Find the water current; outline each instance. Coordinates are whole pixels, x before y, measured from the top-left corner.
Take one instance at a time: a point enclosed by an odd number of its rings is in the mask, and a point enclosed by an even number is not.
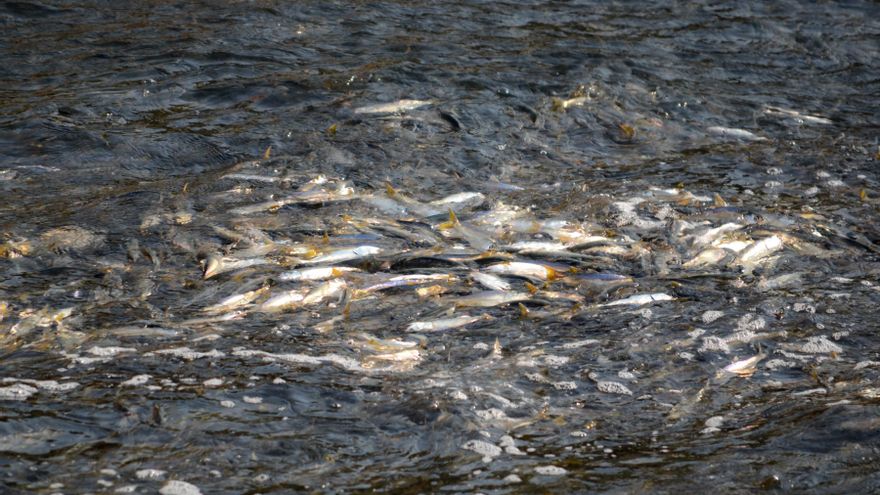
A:
[[[880,4],[868,1],[822,2],[392,2],[279,1],[150,2],[10,1],[0,4],[0,457],[0,493],[676,493],[685,489],[700,493],[875,493],[880,491],[880,227],[877,214],[880,203]]]

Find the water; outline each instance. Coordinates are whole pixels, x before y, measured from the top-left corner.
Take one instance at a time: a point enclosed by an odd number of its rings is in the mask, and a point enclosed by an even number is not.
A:
[[[633,492],[797,490],[814,493],[877,491],[878,342],[873,308],[878,301],[878,48],[880,10],[874,2],[686,4],[577,3],[193,3],[7,2],[0,7],[2,61],[0,103],[0,299],[8,308],[1,323],[0,485],[5,493],[154,493],[174,479],[191,483],[206,493],[368,492]],[[478,290],[466,273],[505,259],[457,261],[411,255],[420,248],[475,252],[466,238],[445,239],[437,228],[443,216],[405,223],[359,199],[236,215],[231,209],[285,197],[320,176],[382,198],[386,184],[423,203],[462,191],[482,192],[486,202],[457,210],[465,225],[488,231],[480,216],[506,205],[530,218],[568,220],[631,250],[619,255],[578,248],[576,256],[524,255],[520,257],[631,277],[622,284],[551,282],[546,289],[583,298],[579,305],[539,292],[522,313],[516,305],[455,311],[482,317],[465,328],[412,336],[404,331],[412,321],[444,318],[452,300]],[[382,274],[453,273],[443,296],[418,297],[408,288],[345,304],[337,299],[286,313],[250,313],[231,321],[206,321],[203,309],[232,294],[268,287],[273,294],[301,286],[277,280],[287,266],[252,267],[203,279],[200,263],[210,255],[239,253],[264,235],[274,242],[328,249],[366,244],[382,247],[385,255],[346,263],[366,273],[347,280],[352,289],[380,281]],[[747,274],[730,264],[694,270],[682,267],[697,251],[684,237],[707,227],[740,222],[745,242],[788,234],[778,259]],[[398,114],[365,115],[354,109],[402,99],[429,100],[424,107]],[[634,307],[596,306],[647,292],[669,294],[675,300]],[[718,374],[725,365],[762,355],[752,376]],[[409,231],[410,239],[355,223],[372,217]],[[419,359],[389,361],[375,356],[416,349]],[[550,235],[519,233],[504,241],[551,240]],[[730,206],[716,210],[715,193]],[[276,250],[272,263],[292,258]]]

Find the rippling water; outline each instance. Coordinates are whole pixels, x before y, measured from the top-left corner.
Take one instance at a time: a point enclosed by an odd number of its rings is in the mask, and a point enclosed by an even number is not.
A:
[[[685,3],[567,2],[139,2],[20,2],[0,4],[0,337],[0,486],[5,493],[191,493],[386,492],[636,492],[793,490],[814,493],[870,493],[878,490],[880,361],[875,308],[880,298],[877,164],[880,159],[880,9],[876,2]],[[280,275],[316,255],[359,245],[375,245],[382,254],[344,262],[346,290],[317,303],[282,312],[256,311],[270,296],[321,285],[284,281]],[[461,310],[461,300],[480,289],[471,272],[514,259],[553,264],[562,276],[527,289],[521,277],[505,280],[529,298],[523,303]],[[699,235],[730,222],[739,225],[729,242],[782,242],[755,267],[726,247],[724,260],[693,269]],[[551,227],[516,231],[515,219],[564,221],[579,234],[609,238],[554,254],[504,252],[507,243],[561,239]],[[370,284],[413,273],[453,276],[427,297],[406,286],[362,294]],[[449,228],[444,207],[422,215],[415,209],[458,192],[480,192],[484,200],[456,208],[462,224]],[[462,315],[479,318],[464,328],[422,334],[405,331],[411,323]],[[204,309],[245,291],[258,291],[252,304],[227,320]],[[222,256],[269,261],[204,278],[203,267]],[[404,99],[423,100],[420,108],[374,115],[356,110]],[[242,208],[321,190],[347,198]],[[603,306],[649,292],[672,298],[638,306]],[[754,373],[725,373],[722,368],[753,356]],[[499,252],[482,255],[481,238],[484,233]],[[624,282],[588,278],[593,273],[620,275]]]

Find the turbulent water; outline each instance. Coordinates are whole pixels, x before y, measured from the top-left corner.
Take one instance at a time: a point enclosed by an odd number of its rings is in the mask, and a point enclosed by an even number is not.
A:
[[[4,493],[323,493],[548,492],[633,493],[797,491],[807,493],[870,493],[880,490],[880,339],[875,309],[880,302],[879,141],[880,125],[880,6],[875,2],[747,2],[713,3],[509,2],[19,2],[0,4],[0,489]]]

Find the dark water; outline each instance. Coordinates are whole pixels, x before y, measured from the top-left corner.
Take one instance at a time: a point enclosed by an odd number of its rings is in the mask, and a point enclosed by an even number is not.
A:
[[[880,340],[875,310],[880,299],[877,162],[880,158],[880,6],[875,2],[691,2],[671,7],[665,2],[248,2],[3,2],[0,8],[0,300],[6,307],[0,327],[0,492],[13,493],[153,493],[179,479],[210,493],[652,492],[726,492],[872,493],[880,489]],[[635,280],[617,287],[552,287],[585,297],[581,305],[531,300],[526,318],[515,305],[477,310],[487,318],[469,327],[415,338],[403,331],[410,322],[440,316],[449,301],[396,290],[353,304],[345,315],[336,303],[282,313],[251,313],[231,321],[202,321],[204,308],[227,296],[261,287],[294,288],[276,281],[282,267],[252,268],[203,279],[199,263],[212,253],[233,253],[244,246],[218,231],[261,232],[274,242],[332,246],[379,245],[389,253],[413,252],[419,243],[354,227],[352,221],[386,216],[358,200],[284,206],[275,211],[236,216],[230,209],[286,196],[320,175],[381,196],[387,183],[423,202],[462,191],[481,191],[488,200],[463,216],[473,222],[504,204],[537,218],[561,219],[608,230],[639,253],[619,256],[590,254],[562,261],[580,270],[621,273]],[[743,223],[750,240],[789,235],[775,262],[746,273],[729,265],[695,272],[682,268],[694,253],[677,228],[685,224]],[[390,255],[348,265],[373,273],[465,273],[487,262],[445,263]],[[376,362],[384,338],[418,344],[419,359],[409,362]],[[595,306],[639,293],[671,293],[675,301],[632,308]],[[431,101],[415,111],[376,116],[355,109],[402,99]],[[751,377],[718,375],[721,367],[754,355],[764,356]],[[650,194],[630,217],[620,204]],[[471,286],[459,281],[450,292],[465,296]],[[420,222],[428,232],[443,219]]]

